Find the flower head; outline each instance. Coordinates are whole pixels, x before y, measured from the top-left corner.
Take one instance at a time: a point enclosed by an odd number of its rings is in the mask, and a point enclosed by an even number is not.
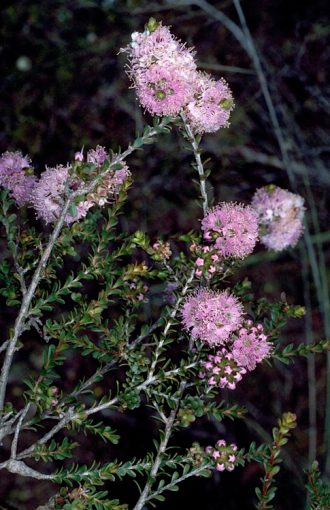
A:
[[[136,84],[137,94],[142,106],[146,108],[151,114],[161,115],[175,116],[179,114],[183,107],[192,97],[192,91],[191,84],[185,79],[183,79],[180,73],[175,66],[166,66],[162,63],[152,65],[141,77]]]
[[[92,149],[88,151],[87,156],[87,162],[95,164],[97,166],[102,166],[105,161],[109,158],[108,153],[107,153],[105,148],[99,145],[94,149]]]
[[[257,217],[253,209],[249,206],[233,203],[221,203],[209,211],[202,221],[201,227],[203,231],[205,240],[213,240],[215,248],[219,251],[222,256],[227,257],[243,258],[252,252],[258,237],[258,222]]]
[[[6,152],[1,155],[0,160],[0,185],[8,189],[11,195],[16,201],[19,206],[23,205],[29,201],[31,197],[31,194],[36,182],[36,177],[26,174],[26,169],[29,168],[31,163],[29,158],[17,151],[15,152]]]
[[[275,186],[271,185],[266,187],[258,189],[254,195],[251,205],[257,214],[259,223],[262,227],[262,231],[260,236],[261,240],[265,246],[276,251],[280,251],[290,246],[295,246],[299,239],[303,231],[304,205],[304,199],[300,196]]]
[[[188,296],[181,310],[183,322],[186,329],[190,330],[193,337],[198,338],[211,346],[222,344],[228,340],[230,334],[241,326],[242,321],[243,307],[237,298],[226,291],[219,292],[208,290],[210,289],[202,288],[196,292]]]
[[[72,167],[68,166],[59,165],[53,168],[48,168],[42,173],[40,178],[34,188],[31,200],[33,206],[36,211],[37,217],[42,219],[47,223],[51,223],[57,220],[64,205],[67,188],[74,184],[76,186],[80,184],[76,182],[70,177],[69,171]],[[88,208],[83,202],[77,205],[77,211],[75,217],[69,214],[66,217],[66,222],[70,223],[86,215]]]
[[[238,365],[251,371],[255,369],[257,364],[270,355],[273,346],[267,341],[267,337],[264,333],[263,327],[261,324],[253,325],[252,321],[246,321],[241,329],[238,331],[237,336],[233,342],[231,349],[233,358]]]
[[[198,72],[196,79],[196,88],[193,101],[189,102],[185,110],[189,122],[196,133],[210,133],[218,131],[221,128],[229,126],[229,116],[234,107],[232,95],[227,83],[222,79],[216,81],[210,76],[204,73]]]
[[[176,116],[188,102],[192,100],[196,81],[196,65],[193,52],[172,35],[169,28],[159,24],[153,32],[147,30],[142,33],[132,33],[132,43],[125,49],[129,57],[129,75],[137,92],[141,105],[147,109],[151,114]]]

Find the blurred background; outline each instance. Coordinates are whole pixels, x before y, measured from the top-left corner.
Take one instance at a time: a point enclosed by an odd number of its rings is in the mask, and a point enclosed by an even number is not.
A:
[[[241,270],[241,275],[250,277],[257,298],[264,296],[275,301],[284,296],[290,304],[303,304],[307,311],[304,319],[290,321],[280,340],[284,344],[316,341],[330,336],[329,297],[329,249],[330,235],[328,209],[330,175],[328,167],[330,153],[329,134],[330,89],[329,80],[329,42],[330,30],[326,0],[235,0],[212,1],[82,0],[2,0],[0,34],[0,151],[17,150],[30,154],[38,174],[47,166],[69,162],[76,150],[93,148],[97,143],[116,150],[127,145],[150,118],[141,111],[125,72],[125,54],[117,52],[129,43],[132,31],[141,31],[151,15],[172,27],[173,33],[195,49],[200,68],[228,81],[236,102],[230,128],[203,138],[204,158],[210,158],[210,192],[216,202],[233,200],[248,203],[257,187],[272,183],[299,193],[305,198],[308,218],[304,238],[296,249],[278,254],[267,252],[260,245]],[[298,427],[285,452],[275,507],[279,510],[305,509],[304,470],[315,457],[330,475],[330,455],[326,453],[330,437],[330,400],[326,401],[326,387],[330,388],[330,364],[325,355],[296,360],[294,366],[259,367],[229,399],[246,406],[249,412],[247,421],[234,423],[216,423],[197,420],[192,427],[177,434],[176,440],[187,447],[195,440],[211,445],[222,435],[243,447],[251,442],[269,440],[271,431],[281,413],[289,410],[297,414]],[[121,228],[131,231],[137,228],[148,232],[152,239],[199,227],[200,209],[197,189],[192,182],[191,154],[187,153],[174,129],[153,145],[132,156],[128,162],[135,182],[130,192],[125,216],[121,216]],[[184,483],[179,492],[169,496],[159,509],[248,510],[253,509],[254,489],[262,473],[258,465],[252,464],[229,475],[216,474],[212,479],[195,479]],[[34,509],[54,493],[53,485],[20,479],[2,472],[0,480],[0,503],[7,509]],[[122,415],[112,417],[126,441],[115,454],[123,459],[146,454],[155,430],[144,409],[131,413],[126,421]],[[75,460],[86,464],[98,459],[111,461],[112,451],[104,452],[104,446],[86,438],[87,454]],[[136,488],[130,489],[121,484],[110,493],[131,504],[136,500]]]

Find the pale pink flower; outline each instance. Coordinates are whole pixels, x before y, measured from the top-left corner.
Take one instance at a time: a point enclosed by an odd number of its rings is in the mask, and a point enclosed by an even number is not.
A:
[[[267,337],[264,333],[263,327],[261,324],[253,325],[252,321],[246,321],[243,326],[238,332],[233,342],[231,350],[235,361],[238,365],[243,367],[251,371],[255,369],[257,364],[262,361],[272,353],[272,345],[267,341]]]
[[[40,178],[34,188],[31,200],[33,206],[36,212],[38,218],[42,219],[47,223],[51,223],[57,220],[63,208],[67,194],[71,186],[79,186],[78,182],[71,179],[69,172],[71,168],[68,164],[68,166],[59,165],[53,168],[48,168],[42,173]],[[82,203],[77,206],[77,211],[75,217],[68,213],[66,217],[66,222],[70,223],[86,215],[88,208]]]
[[[161,116],[165,115],[172,116],[177,116],[184,106],[192,97],[192,92],[191,83],[183,79],[174,66],[170,67],[162,63],[155,64],[148,69],[139,80],[136,85],[137,95],[142,106],[146,108],[151,114]]]
[[[231,92],[225,80],[221,79],[216,81],[209,75],[198,71],[196,82],[196,91],[194,95],[194,99],[186,106],[185,111],[188,121],[193,129],[197,133],[210,133],[215,132],[222,128],[229,126],[229,117],[234,105]]]
[[[87,156],[87,162],[92,163],[97,166],[102,166],[104,162],[108,159],[109,159],[109,156],[106,150],[103,146],[98,145],[95,149],[92,149],[88,151]]]
[[[256,243],[258,236],[258,222],[256,214],[250,206],[244,206],[240,204],[222,202],[208,212],[202,221],[201,227],[204,234],[204,238],[208,240],[212,239],[215,247],[223,257],[243,258],[252,252]]]
[[[176,116],[188,102],[192,100],[194,91],[193,85],[196,81],[196,65],[193,52],[173,36],[168,28],[160,24],[152,33],[147,30],[143,33],[132,33],[132,43],[126,48],[122,50],[128,53],[129,63],[129,75],[137,92],[141,105],[147,109],[151,114]]]
[[[198,266],[202,266],[204,265],[204,261],[203,259],[199,257],[198,259],[197,257],[195,264]]]
[[[202,288],[188,296],[181,310],[183,322],[186,329],[190,330],[193,337],[198,338],[204,342],[208,343],[210,346],[222,344],[228,340],[230,334],[241,326],[243,313],[243,306],[235,296],[231,295],[228,291],[217,292]]]
[[[37,178],[31,175],[27,175],[26,170],[30,167],[31,163],[30,159],[26,156],[23,156],[20,152],[16,151],[17,152],[6,152],[1,155],[0,160],[0,185],[4,187],[10,191],[10,196],[15,199],[15,200],[20,207],[25,204],[30,200],[33,189],[36,183]]]
[[[297,243],[303,231],[303,223],[305,207],[304,206],[304,199],[298,195],[273,185],[258,189],[254,195],[251,205],[256,212],[261,229],[260,239],[267,248],[277,251],[280,251],[290,246],[294,247]]]

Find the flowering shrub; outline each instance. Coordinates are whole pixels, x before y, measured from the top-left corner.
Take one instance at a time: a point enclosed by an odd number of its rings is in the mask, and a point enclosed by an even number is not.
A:
[[[244,384],[244,377],[265,361],[270,365],[274,359],[285,363],[294,355],[307,355],[329,349],[329,342],[280,348],[276,340],[288,317],[301,317],[303,309],[284,302],[266,305],[264,300],[254,301],[246,296],[246,281],[233,283],[231,277],[242,259],[252,252],[259,236],[267,247],[277,250],[294,245],[302,231],[303,205],[301,197],[281,189],[258,190],[250,205],[222,203],[210,208],[205,185],[206,177],[199,147],[202,132],[213,132],[228,126],[233,100],[227,83],[198,72],[193,52],[175,38],[168,28],[151,19],[143,33],[134,33],[128,48],[129,74],[141,105],[154,116],[154,122],[121,153],[113,153],[102,147],[76,153],[72,162],[47,168],[37,177],[33,175],[30,159],[17,152],[6,152],[0,159],[1,221],[7,236],[7,249],[2,256],[0,269],[1,295],[17,317],[0,349],[3,357],[0,381],[0,436],[5,452],[0,468],[16,475],[54,482],[54,495],[42,508],[125,510],[129,505],[112,498],[108,491],[108,483],[137,476],[139,489],[132,509],[141,510],[162,501],[167,491],[176,489],[180,482],[195,475],[211,477],[213,469],[221,473],[252,461],[260,462],[266,471],[260,488],[256,489],[258,509],[270,508],[275,491],[274,479],[279,470],[280,452],[297,421],[293,413],[285,412],[273,430],[272,443],[243,448],[220,437],[215,446],[195,443],[188,449],[168,447],[175,431],[207,416],[221,421],[224,417],[241,418],[246,409],[228,403],[221,389],[235,390],[237,383]],[[134,169],[129,170],[126,161],[132,153],[176,127],[193,152],[198,173],[203,212],[200,232],[183,234],[178,242],[160,239],[152,240],[141,230],[130,234],[118,230],[118,218],[134,177]],[[80,464],[74,449],[85,447],[80,432],[102,438],[105,442],[115,444],[125,441],[108,423],[108,411],[122,413],[147,405],[152,408],[159,424],[158,441],[144,458],[117,460],[109,455],[107,463],[92,462],[89,466]],[[25,379],[23,397],[18,401],[10,391],[10,375],[26,339],[34,333],[43,347],[42,364]],[[163,289],[164,298],[153,321],[143,308],[154,283]],[[69,375],[71,363],[77,355],[83,367],[74,381]],[[309,475],[310,487],[318,475],[315,466]],[[22,437],[28,445],[22,448]]]

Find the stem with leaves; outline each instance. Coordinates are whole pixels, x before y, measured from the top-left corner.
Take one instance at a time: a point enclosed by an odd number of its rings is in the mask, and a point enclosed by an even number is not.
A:
[[[3,411],[9,374],[17,344],[20,337],[26,328],[30,310],[30,306],[36,290],[43,275],[55,244],[59,236],[71,205],[75,198],[90,192],[94,189],[102,178],[111,171],[114,166],[123,161],[133,152],[145,144],[152,143],[155,136],[168,129],[169,119],[164,117],[160,122],[152,127],[147,127],[141,137],[139,137],[121,154],[115,156],[106,171],[102,172],[94,179],[84,187],[68,195],[60,215],[46,247],[43,252],[30,284],[26,290],[24,287],[24,293],[20,310],[17,317],[14,327],[13,335],[7,344],[5,356],[0,377],[0,413]]]
[[[269,445],[264,463],[265,475],[262,481],[262,488],[256,488],[256,493],[258,500],[257,510],[265,510],[273,508],[270,504],[271,500],[274,498],[276,491],[276,487],[273,485],[275,476],[280,471],[280,467],[278,464],[282,461],[279,457],[281,447],[286,444],[291,430],[296,427],[296,416],[292,413],[288,412],[283,414],[282,418],[278,422],[278,428],[273,428],[273,441],[271,445]]]
[[[206,182],[207,174],[206,176],[201,156],[201,151],[199,146],[201,139],[200,135],[195,136],[191,127],[186,118],[184,114],[181,114],[181,118],[184,126],[186,137],[192,147],[195,159],[196,165],[194,165],[198,171],[199,177],[200,189],[202,200],[203,212],[205,216],[209,208],[208,197],[206,189]]]

